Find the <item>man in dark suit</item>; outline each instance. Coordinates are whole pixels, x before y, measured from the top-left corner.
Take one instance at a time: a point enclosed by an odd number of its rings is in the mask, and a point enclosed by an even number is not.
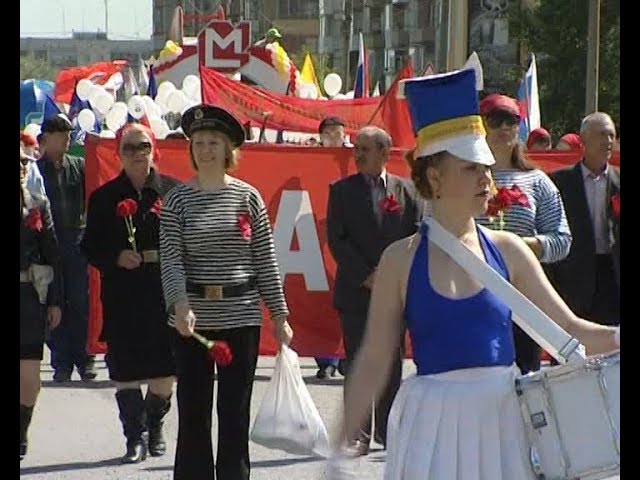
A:
[[[329,247],[338,267],[334,288],[334,307],[339,311],[346,357],[346,376],[348,382],[350,367],[363,339],[366,326],[371,291],[375,278],[377,265],[384,249],[393,242],[415,233],[419,216],[414,191],[409,181],[387,172],[385,168],[391,146],[391,138],[385,131],[377,127],[364,127],[357,135],[355,145],[355,159],[358,172],[335,182],[330,187],[327,215],[327,230]],[[395,359],[388,385],[375,407],[375,441],[386,445],[386,430],[388,414],[401,381],[403,352],[400,348],[397,352],[380,352],[381,355],[394,355]],[[362,455],[368,454],[371,435],[371,418],[362,426],[359,438],[353,440],[356,453]]]
[[[89,310],[88,264],[85,256],[79,247],[85,228],[85,159],[67,154],[70,144],[70,133],[74,128],[65,114],[59,114],[44,121],[41,128],[41,144],[45,152],[37,164],[44,180],[44,187],[50,202],[55,231],[60,245],[64,291],[64,299],[61,325],[52,331],[48,344],[51,351],[51,363],[54,370],[53,380],[57,382],[66,382],[70,380],[75,365],[82,381],[89,381],[96,378],[94,357],[86,351]]]
[[[580,133],[584,146],[584,158],[574,166],[554,172],[550,175],[559,190],[564,204],[573,241],[569,255],[564,260],[549,266],[548,271],[549,277],[557,290],[573,311],[580,317],[605,325],[617,325],[620,321],[620,303],[619,290],[620,286],[619,267],[620,248],[619,229],[620,170],[609,164],[616,136],[614,123],[607,113],[597,112],[585,117],[582,123]]]

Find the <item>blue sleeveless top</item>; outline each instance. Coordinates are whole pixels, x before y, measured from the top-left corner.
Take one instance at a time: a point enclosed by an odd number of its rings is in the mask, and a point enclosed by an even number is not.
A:
[[[428,254],[428,227],[424,222],[420,228],[420,242],[413,261],[409,276],[406,295],[405,318],[410,337],[418,375],[426,375],[467,368],[495,366],[511,366],[514,362],[515,356],[512,332],[511,310],[497,297],[486,288],[471,297],[456,299],[444,297],[433,290],[429,277]],[[486,262],[509,281],[508,269],[499,250],[480,228],[476,226]]]

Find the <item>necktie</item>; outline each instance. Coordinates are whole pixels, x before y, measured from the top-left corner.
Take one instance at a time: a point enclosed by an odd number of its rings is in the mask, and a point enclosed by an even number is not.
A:
[[[370,179],[371,193],[374,213],[379,226],[382,222],[383,213],[380,204],[386,193],[383,180],[380,176],[371,176]]]

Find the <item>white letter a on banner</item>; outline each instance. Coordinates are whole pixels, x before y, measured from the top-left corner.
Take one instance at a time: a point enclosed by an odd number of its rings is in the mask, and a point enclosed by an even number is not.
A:
[[[308,291],[329,291],[325,268],[308,191],[295,191],[283,190],[281,196],[274,227],[274,238],[276,253],[283,282],[287,274],[303,274]],[[300,250],[291,251],[290,248],[295,232]]]

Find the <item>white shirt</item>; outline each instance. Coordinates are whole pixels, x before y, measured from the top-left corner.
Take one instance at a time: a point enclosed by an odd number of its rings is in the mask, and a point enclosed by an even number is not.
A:
[[[27,170],[26,179],[26,186],[27,190],[33,194],[39,194],[46,197],[43,178],[36,163],[35,159],[31,160],[30,158],[26,166]]]
[[[608,226],[606,215],[607,207],[607,183],[608,179],[607,174],[609,168],[608,164],[602,172],[596,176],[582,163],[581,164],[585,192],[593,227],[595,242],[596,254],[610,254],[610,248]]]

